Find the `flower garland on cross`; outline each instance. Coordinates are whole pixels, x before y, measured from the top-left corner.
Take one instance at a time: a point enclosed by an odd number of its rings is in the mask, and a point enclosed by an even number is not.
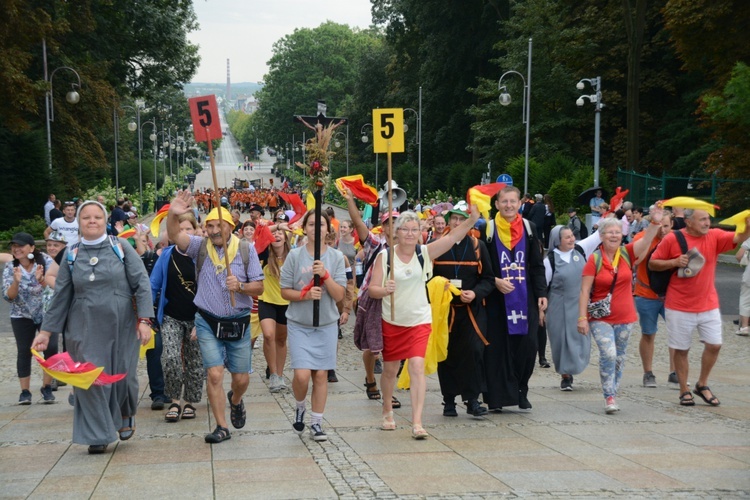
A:
[[[307,127],[315,132],[314,136],[305,143],[307,165],[296,161],[296,165],[306,171],[309,178],[309,182],[308,186],[311,193],[323,188],[329,181],[329,163],[335,152],[329,150],[330,143],[332,139],[335,129],[347,122],[344,119],[336,123],[332,120],[326,127],[317,122],[314,126],[310,124],[301,117],[297,117],[299,121]]]

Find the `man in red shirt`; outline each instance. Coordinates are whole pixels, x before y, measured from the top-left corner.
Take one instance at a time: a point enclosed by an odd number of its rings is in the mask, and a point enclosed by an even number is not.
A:
[[[720,402],[707,385],[709,375],[718,357],[722,342],[722,326],[718,296],[715,287],[715,272],[718,255],[745,241],[750,235],[750,217],[746,222],[745,232],[733,234],[719,229],[711,229],[710,215],[705,210],[689,209],[685,211],[686,228],[681,230],[687,242],[688,254],[682,254],[679,243],[673,233],[667,235],[658,246],[649,263],[650,270],[659,271],[677,268],[678,272],[671,277],[665,300],[665,313],[669,347],[675,349],[674,362],[680,386],[680,404],[684,406],[694,406],[694,400],[688,389],[688,354],[692,340],[692,331],[697,328],[700,340],[704,343],[700,375],[693,392],[709,405],[718,406]],[[702,256],[705,260],[702,266],[693,264]]]

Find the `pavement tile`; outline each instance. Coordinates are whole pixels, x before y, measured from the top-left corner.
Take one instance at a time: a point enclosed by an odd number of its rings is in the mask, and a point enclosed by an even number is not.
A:
[[[407,454],[412,453],[441,452],[450,450],[446,445],[432,437],[419,441],[411,438],[411,427],[400,427],[394,431],[370,430],[340,433],[341,438],[359,455],[398,454],[403,453]],[[424,428],[430,433],[429,427]]]
[[[746,497],[750,488],[750,475],[747,469],[742,470],[738,469],[733,470],[713,469],[696,468],[694,469],[666,470],[663,473],[697,489],[706,489],[727,490],[734,489],[746,492],[742,496]],[[729,497],[730,491],[724,494]]]
[[[589,470],[589,467],[560,453],[549,450],[543,450],[532,453],[504,454],[476,453],[469,451],[461,454],[482,469],[492,474],[503,472],[525,472],[530,470],[543,471]]]
[[[77,499],[90,497],[102,476],[95,474],[76,474],[78,475],[60,476],[47,476],[33,491],[31,498]]]
[[[623,469],[604,466],[596,470],[614,479],[627,485],[628,488],[647,488],[659,490],[662,489],[673,489],[686,488],[686,484],[665,474],[643,467]]]
[[[327,480],[306,480],[302,481],[288,478],[281,478],[277,481],[262,481],[251,484],[243,482],[232,481],[216,482],[214,498],[218,500],[244,498],[271,499],[331,498],[336,498],[336,493]]]
[[[208,462],[194,463],[170,463],[138,465],[129,464],[108,466],[91,497],[95,499],[106,499],[124,496],[125,491],[128,498],[144,498],[167,497],[174,495],[177,487],[179,491],[189,492],[191,497],[200,498],[210,498],[213,494],[212,464]]]
[[[325,480],[324,475],[312,456],[291,458],[287,457],[277,458],[230,460],[222,460],[214,463],[214,479],[217,483],[234,482],[253,484],[260,482],[278,482],[285,478],[297,481],[316,480]]]
[[[130,440],[119,444],[111,460],[111,465],[140,464],[180,463],[191,462],[211,462],[211,451],[208,444],[199,444],[197,436],[187,435],[178,437]]]
[[[289,424],[289,430],[283,432],[270,434],[248,433],[244,434],[240,431],[232,432],[232,439],[215,445],[201,444],[201,446],[212,447],[212,457],[214,461],[250,459],[259,460],[269,458],[297,458],[309,456],[309,452],[300,438],[294,433]],[[303,434],[304,438],[308,437]]]
[[[618,490],[624,488],[625,484],[598,471],[545,471],[543,475],[535,471],[531,472],[500,472],[492,474],[513,489],[526,490],[533,492],[537,492],[575,490],[579,491]]]
[[[750,465],[750,447],[746,446],[705,446],[704,449],[744,462]]]
[[[716,469],[721,470],[738,469],[748,471],[748,464],[744,462],[716,453],[698,448],[693,451],[688,453],[642,453],[636,452],[627,454],[623,454],[624,457],[643,465],[651,469],[663,472],[670,470],[681,469]],[[748,477],[750,480],[750,472],[748,472]]]

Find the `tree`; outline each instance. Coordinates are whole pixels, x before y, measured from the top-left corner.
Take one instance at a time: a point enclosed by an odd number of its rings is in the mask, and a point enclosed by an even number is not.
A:
[[[621,0],[623,12],[624,24],[628,42],[627,68],[627,121],[626,125],[627,135],[627,143],[626,166],[628,170],[633,170],[639,165],[639,144],[640,102],[639,98],[641,81],[640,77],[641,59],[644,40],[644,29],[646,9],[646,0]]]

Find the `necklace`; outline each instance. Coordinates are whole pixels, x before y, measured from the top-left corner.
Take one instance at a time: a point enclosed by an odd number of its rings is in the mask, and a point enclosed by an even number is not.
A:
[[[98,255],[101,250],[101,246],[98,248],[95,256],[91,256],[88,246],[84,245],[83,246],[86,250],[87,255],[90,256],[88,263],[91,267],[91,273],[88,278],[91,283],[96,280],[95,271],[95,266],[99,263]]]

